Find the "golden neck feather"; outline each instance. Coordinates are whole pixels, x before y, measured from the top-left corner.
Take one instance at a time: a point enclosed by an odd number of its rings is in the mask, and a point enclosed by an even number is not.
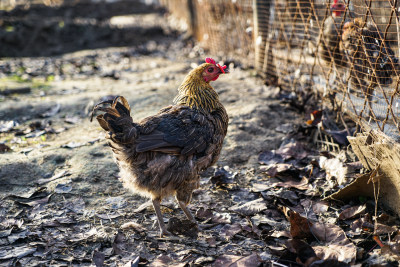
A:
[[[184,80],[180,86],[178,90],[178,95],[174,98],[174,103],[178,105],[185,105],[193,108],[210,112],[214,111],[222,105],[219,101],[219,97],[211,85],[203,79],[202,75],[204,68],[196,68],[189,73]]]

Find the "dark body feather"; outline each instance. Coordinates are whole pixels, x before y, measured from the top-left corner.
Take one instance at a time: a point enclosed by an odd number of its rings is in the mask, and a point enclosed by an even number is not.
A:
[[[396,69],[398,69],[398,60],[395,56],[394,52],[390,47],[388,43],[381,39],[385,37],[373,23],[365,23],[361,18],[357,18],[353,21],[345,24],[343,32],[341,45],[341,49],[344,56],[347,57],[349,74],[351,76],[350,80],[353,88],[359,88],[370,97],[374,88],[379,85],[387,85],[393,82],[392,76],[396,76]]]
[[[138,123],[132,123],[124,128],[122,132],[127,134],[120,136],[110,134],[110,145],[113,150],[116,161],[121,171],[121,178],[127,187],[142,195],[149,195],[153,198],[162,198],[169,195],[177,194],[178,198],[186,203],[190,201],[191,192],[198,187],[198,174],[216,162],[222,147],[223,140],[227,130],[227,123],[221,123],[217,120],[222,121],[224,110],[217,110],[211,114],[182,105],[166,107],[157,114],[147,118]],[[120,141],[124,136],[128,136],[130,132],[136,132],[129,140]],[[118,125],[114,125],[112,120],[108,120],[112,131],[118,129]]]

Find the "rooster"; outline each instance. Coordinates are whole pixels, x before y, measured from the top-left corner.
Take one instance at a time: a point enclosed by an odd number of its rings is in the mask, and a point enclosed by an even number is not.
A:
[[[342,53],[347,58],[350,80],[352,88],[361,88],[368,102],[371,111],[372,108],[371,103],[372,94],[375,87],[379,85],[388,85],[393,82],[392,78],[396,73],[399,68],[398,59],[395,55],[394,51],[390,48],[389,44],[382,39],[384,36],[372,22],[366,23],[360,17],[353,20],[348,22],[343,26],[343,30],[340,47]]]
[[[164,197],[175,195],[179,205],[189,220],[198,225],[187,206],[191,200],[192,190],[199,188],[199,173],[215,163],[218,159],[227,130],[228,124],[228,115],[216,92],[210,84],[211,81],[217,80],[220,75],[229,72],[226,67],[218,64],[211,58],[206,58],[206,62],[191,71],[180,86],[173,105],[161,109],[156,115],[148,117],[138,122],[133,122],[130,112],[130,107],[126,99],[120,96],[112,100],[102,102],[94,107],[94,111],[99,110],[106,113],[97,116],[98,123],[107,133],[107,138],[117,164],[120,170],[120,176],[125,187],[141,195],[151,198],[158,221],[161,236],[172,234],[166,229],[160,208],[160,202]]]

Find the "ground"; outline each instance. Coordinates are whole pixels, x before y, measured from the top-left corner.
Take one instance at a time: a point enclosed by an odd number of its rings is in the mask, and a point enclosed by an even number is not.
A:
[[[118,178],[118,170],[100,127],[96,121],[90,122],[91,110],[96,103],[120,95],[126,96],[131,106],[133,118],[137,120],[153,114],[163,107],[171,104],[180,83],[193,66],[202,63],[206,55],[192,40],[168,27],[168,21],[162,10],[147,7],[127,20],[158,22],[150,27],[140,29],[130,46],[110,47],[120,43],[118,37],[108,44],[101,32],[110,30],[108,26],[93,32],[101,45],[89,46],[90,50],[82,50],[72,44],[60,44],[60,50],[40,50],[45,57],[5,58],[0,62],[3,83],[0,111],[0,185],[0,266],[136,266],[141,263],[164,267],[172,264],[207,265],[224,266],[236,262],[245,266],[254,266],[280,260],[285,249],[282,241],[295,234],[288,228],[296,221],[283,210],[289,206],[301,214],[297,207],[305,207],[306,196],[323,208],[315,213],[320,215],[324,222],[335,223],[337,218],[323,217],[329,205],[320,201],[321,180],[326,178],[325,172],[314,166],[318,153],[310,140],[310,133],[305,126],[306,116],[286,101],[291,98],[274,86],[265,86],[252,69],[242,69],[235,61],[228,64],[232,73],[220,77],[213,84],[231,119],[219,162],[201,175],[201,186],[194,193],[190,208],[204,228],[199,233],[185,226],[184,216],[172,197],[163,201],[164,218],[169,221],[169,227],[177,236],[160,238],[154,210],[147,200],[124,189]],[[355,255],[339,259],[348,263],[355,262]],[[39,44],[23,51],[29,55],[38,49]],[[281,183],[269,178],[283,173]],[[269,163],[278,163],[283,169],[271,169]],[[312,185],[306,187],[304,180],[306,172]],[[340,208],[332,206],[331,214],[336,214]],[[289,173],[295,181],[287,180]],[[295,257],[288,264],[295,264]],[[374,246],[368,241],[368,249]]]

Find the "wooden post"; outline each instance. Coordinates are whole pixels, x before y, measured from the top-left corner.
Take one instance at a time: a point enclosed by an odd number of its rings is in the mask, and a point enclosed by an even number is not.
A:
[[[255,57],[255,67],[258,73],[264,78],[266,78],[267,83],[271,82],[276,80],[276,74],[275,67],[273,62],[272,47],[269,37],[270,24],[272,23],[270,10],[274,0],[253,0],[253,9],[254,31]]]
[[[195,5],[192,0],[187,0],[187,5],[189,12],[189,20],[190,26],[189,24],[190,30],[190,34],[198,40],[199,40],[198,31],[197,19],[196,14]]]
[[[265,55],[265,51],[266,43],[268,35],[268,29],[269,15],[268,17],[269,9],[269,4],[270,0],[253,0],[253,9],[254,31],[255,57],[255,65],[256,69],[259,74],[264,75],[262,71]]]

